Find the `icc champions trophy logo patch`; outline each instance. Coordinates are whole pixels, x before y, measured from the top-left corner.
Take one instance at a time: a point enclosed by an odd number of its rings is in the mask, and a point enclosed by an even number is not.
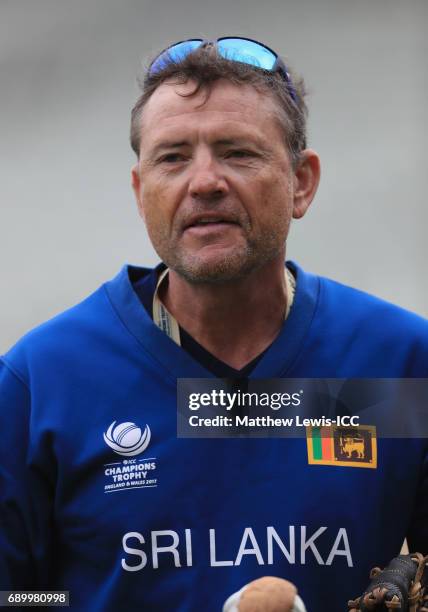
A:
[[[128,490],[153,488],[158,486],[157,469],[157,457],[148,457],[140,458],[135,456],[142,454],[147,448],[151,440],[151,431],[147,423],[143,429],[133,422],[125,422],[117,424],[114,420],[103,434],[104,443],[116,454],[127,458],[119,460],[118,456],[116,461],[104,464],[104,493],[110,493]]]

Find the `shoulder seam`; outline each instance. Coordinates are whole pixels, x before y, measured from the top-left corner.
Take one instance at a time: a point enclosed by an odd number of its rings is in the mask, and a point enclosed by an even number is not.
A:
[[[2,361],[5,366],[15,378],[16,378],[25,386],[28,391],[30,391],[30,388],[28,382],[26,381],[24,376],[7,360],[5,356],[0,356],[0,361]]]

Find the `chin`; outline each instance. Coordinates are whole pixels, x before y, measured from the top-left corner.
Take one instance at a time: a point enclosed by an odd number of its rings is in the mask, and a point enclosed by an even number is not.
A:
[[[260,259],[251,256],[247,253],[238,255],[237,253],[203,259],[196,256],[177,259],[169,264],[166,262],[169,267],[189,282],[195,284],[201,284],[205,283],[216,284],[231,282],[238,280],[245,277],[260,266]]]

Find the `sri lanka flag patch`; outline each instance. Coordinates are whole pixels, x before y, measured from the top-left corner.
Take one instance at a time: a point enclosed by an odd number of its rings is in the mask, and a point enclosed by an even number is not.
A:
[[[330,425],[323,427],[306,427],[308,458],[308,463],[312,465],[321,465],[372,468],[377,468],[377,453],[376,426],[360,425],[356,427]]]

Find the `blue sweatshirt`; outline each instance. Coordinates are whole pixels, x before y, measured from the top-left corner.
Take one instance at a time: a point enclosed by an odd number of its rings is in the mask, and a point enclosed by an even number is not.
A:
[[[428,553],[428,515],[427,440],[377,440],[377,469],[354,466],[309,464],[307,439],[177,439],[176,378],[211,378],[212,374],[155,326],[133,287],[151,270],[126,266],[119,274],[78,305],[30,332],[2,358],[0,365],[0,589],[69,589],[72,609],[97,611],[134,610],[176,612],[219,612],[227,596],[263,574],[283,577],[295,583],[310,612],[332,612],[346,609],[346,602],[365,588],[371,566],[386,564],[398,551],[406,535],[411,549]],[[428,377],[428,323],[418,316],[359,291],[307,273],[290,262],[297,279],[295,302],[280,334],[257,363],[250,378],[315,377]]]

